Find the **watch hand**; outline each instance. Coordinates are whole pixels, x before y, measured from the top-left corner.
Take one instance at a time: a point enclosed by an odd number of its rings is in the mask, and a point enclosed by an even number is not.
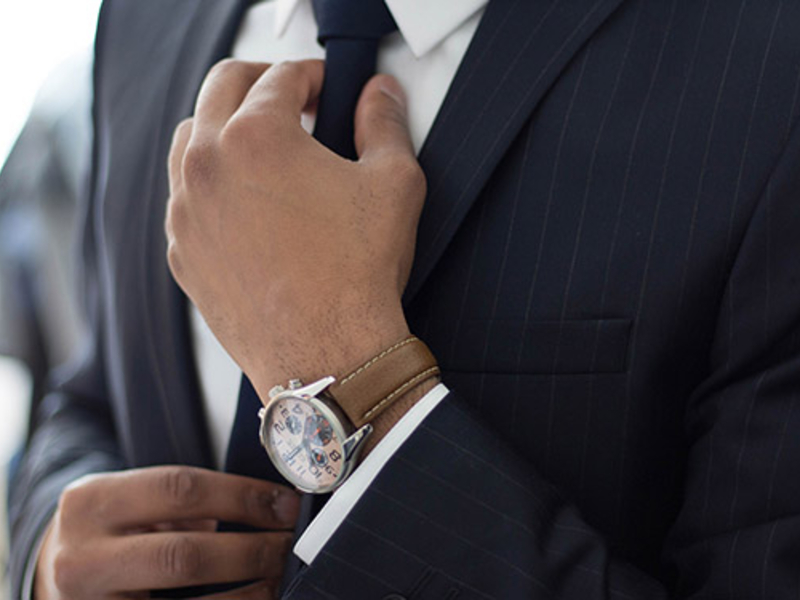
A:
[[[309,442],[307,438],[303,436],[302,441],[302,445],[306,452],[306,456],[308,457],[309,463],[310,466],[314,466],[314,465],[311,452],[311,447]]]

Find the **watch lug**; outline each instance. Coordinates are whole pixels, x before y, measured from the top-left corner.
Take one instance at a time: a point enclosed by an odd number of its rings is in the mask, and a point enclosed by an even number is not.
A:
[[[332,376],[327,376],[311,384],[302,388],[302,393],[305,395],[315,397],[322,393],[326,389],[332,385],[337,380]]]
[[[345,461],[350,461],[355,459],[363,448],[364,443],[374,429],[370,424],[365,424],[344,441],[343,446],[344,457]]]

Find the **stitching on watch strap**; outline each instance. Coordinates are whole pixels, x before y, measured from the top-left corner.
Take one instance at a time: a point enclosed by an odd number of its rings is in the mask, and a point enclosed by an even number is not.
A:
[[[382,359],[398,349],[408,344],[418,341],[418,337],[412,336],[388,348],[364,364],[353,372],[342,379],[339,383],[340,388],[346,384],[361,373],[373,366]]]
[[[400,386],[394,391],[388,395],[369,410],[362,416],[362,420],[369,420],[371,415],[379,411],[387,403],[397,396],[405,392],[410,387],[412,387],[434,375],[438,374],[441,371],[437,365],[424,371],[413,377]]]

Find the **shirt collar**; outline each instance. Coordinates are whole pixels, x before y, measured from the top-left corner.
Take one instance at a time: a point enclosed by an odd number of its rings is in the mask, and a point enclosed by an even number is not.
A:
[[[401,34],[415,56],[421,58],[446,39],[486,4],[489,0],[385,0],[385,1],[397,24]],[[275,36],[280,37],[284,34],[299,3],[307,0],[276,0]]]

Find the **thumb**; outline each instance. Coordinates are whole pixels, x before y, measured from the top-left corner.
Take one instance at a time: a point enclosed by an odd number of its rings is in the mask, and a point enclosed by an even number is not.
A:
[[[405,93],[396,79],[388,75],[380,74],[370,79],[363,89],[356,109],[354,122],[355,144],[358,156],[363,160],[370,160],[372,156],[388,153],[398,153],[414,156],[414,150],[409,131]]]

